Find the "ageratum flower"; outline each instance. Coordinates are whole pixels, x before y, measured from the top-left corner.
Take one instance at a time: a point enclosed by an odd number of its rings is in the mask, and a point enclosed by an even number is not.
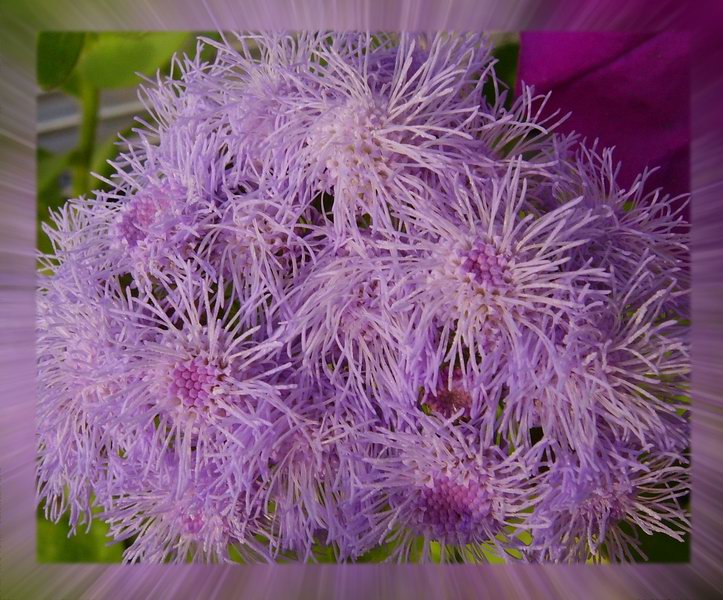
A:
[[[273,473],[264,487],[264,493],[274,506],[274,513],[266,515],[271,541],[271,550],[275,555],[294,556],[300,560],[315,561],[320,549],[331,546],[334,553],[341,556],[345,533],[339,505],[345,492],[342,480],[349,474],[340,465],[338,445],[348,436],[348,431],[337,419],[329,416],[329,409],[323,402],[319,405],[309,395],[333,400],[333,390],[305,389],[299,387],[296,391],[293,400],[317,406],[317,420],[312,419],[310,412],[306,411],[309,418],[303,425],[287,431],[279,441],[273,459]]]
[[[369,468],[359,477],[360,511],[368,519],[368,529],[361,537],[357,554],[367,549],[364,544],[388,543],[394,547],[393,557],[402,562],[408,561],[412,552],[421,552],[420,560],[429,560],[431,552],[438,552],[440,561],[488,562],[491,557],[510,555],[520,557],[521,535],[527,531],[524,516],[535,504],[539,448],[510,452],[497,446],[484,444],[475,427],[421,416],[417,430],[395,431],[384,428],[373,429],[359,439],[360,445],[353,448],[348,460],[364,462]],[[414,546],[421,540],[421,550]]]
[[[641,275],[641,264],[645,263],[645,273],[652,291],[673,285],[672,292],[666,300],[666,307],[679,315],[687,312],[687,292],[690,282],[687,224],[683,216],[687,203],[657,190],[649,190],[645,184],[654,170],[641,173],[627,190],[621,187],[615,179],[619,166],[615,164],[612,149],[598,150],[596,143],[592,147],[564,145],[556,150],[564,156],[548,197],[551,206],[563,205],[575,198],[581,197],[584,206],[592,211],[596,218],[581,235],[586,241],[571,253],[570,267],[578,267],[592,259],[594,266],[602,267],[609,273],[620,290],[625,290],[630,280]]]
[[[688,493],[686,460],[683,456],[653,451],[648,447],[628,445],[607,438],[598,440],[596,451],[596,462],[592,465],[584,465],[569,455],[559,452],[546,475],[545,491],[531,521],[542,526],[536,533],[531,555],[540,561],[571,562],[611,560],[615,561],[634,560],[635,555],[645,558],[639,543],[639,531],[649,535],[656,532],[665,534],[679,541],[689,529],[689,523],[680,501]]]
[[[445,200],[436,193],[426,210],[409,212],[410,230],[398,245],[408,255],[398,260],[399,280],[411,283],[414,289],[394,308],[411,313],[408,318],[414,325],[407,351],[409,364],[417,367],[409,376],[428,392],[434,392],[441,366],[447,366],[448,375],[458,369],[464,377],[487,377],[483,402],[495,404],[498,393],[504,386],[514,398],[537,388],[553,373],[562,370],[567,349],[556,347],[556,339],[575,330],[601,298],[590,290],[591,281],[604,281],[607,275],[601,269],[587,268],[567,272],[560,267],[568,260],[567,253],[582,242],[574,234],[592,218],[573,201],[537,219],[530,215],[522,216],[527,184],[520,180],[520,166],[508,168],[503,177],[491,181],[477,179],[469,172],[456,181]],[[483,411],[484,405],[476,401],[471,411],[475,416]]]
[[[277,193],[267,188],[242,193],[226,192],[218,218],[208,226],[208,233],[198,247],[198,259],[204,269],[214,281],[225,280],[233,291],[233,297],[244,303],[250,303],[260,310],[244,310],[239,319],[249,326],[272,322],[274,318],[288,317],[290,308],[287,298],[303,278],[301,272],[306,262],[313,260],[324,239],[316,239],[308,226],[301,222],[302,214],[290,208]]]
[[[134,360],[126,351],[127,345],[135,343],[121,319],[111,313],[108,308],[110,294],[98,286],[88,285],[90,272],[66,264],[50,279],[46,280],[38,301],[37,346],[39,404],[38,409],[38,494],[45,502],[45,514],[56,521],[69,509],[71,531],[84,522],[90,527],[94,490],[105,483],[116,453],[123,444],[123,435],[116,429],[116,416],[125,389],[133,382],[128,373]]]
[[[291,295],[294,316],[293,323],[301,339],[302,361],[310,375],[317,381],[327,381],[337,388],[337,405],[352,403],[360,415],[374,415],[378,409],[387,414],[393,399],[403,400],[402,350],[407,342],[407,333],[410,326],[403,313],[394,310],[394,304],[404,297],[405,290],[399,290],[399,280],[394,272],[377,266],[374,259],[381,260],[376,245],[384,243],[364,234],[361,245],[351,240],[337,250],[330,246],[330,251],[321,255],[308,276],[301,281]]]
[[[610,152],[554,132],[556,116],[543,117],[545,102],[526,87],[509,103],[484,36],[342,33],[272,34],[199,41],[196,56],[173,59],[173,76],[147,81],[140,94],[151,116],[124,145],[104,189],[71,201],[54,213],[47,230],[54,252],[42,258],[38,304],[38,499],[52,521],[68,515],[72,531],[101,518],[129,562],[392,561],[488,562],[494,559],[560,562],[643,559],[639,536],[655,533],[682,540],[688,531],[688,261],[686,229],[668,196],[645,188],[645,173],[627,190],[618,184]],[[216,50],[213,59],[201,60],[201,50]]]
[[[109,498],[103,516],[110,526],[111,535],[118,540],[132,539],[132,543],[124,553],[125,560],[129,562],[184,562],[189,559],[201,562],[228,560],[231,543],[240,549],[244,561],[270,560],[266,550],[254,537],[264,533],[263,518],[231,474],[221,470],[221,466],[210,463],[196,470],[191,478],[181,478],[179,471],[179,457],[169,454],[161,465],[149,471],[143,466],[143,456],[128,456],[124,462],[123,471],[116,474],[123,487],[111,490],[117,497]]]

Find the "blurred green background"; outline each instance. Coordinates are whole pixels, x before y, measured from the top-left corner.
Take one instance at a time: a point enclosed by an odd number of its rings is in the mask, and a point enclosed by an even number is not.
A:
[[[38,122],[37,157],[37,246],[42,253],[51,251],[50,243],[40,226],[47,221],[48,210],[61,206],[67,198],[86,195],[107,185],[92,176],[91,171],[107,178],[113,171],[106,161],[114,159],[118,151],[118,135],[133,139],[134,116],[147,117],[136,95],[136,88],[142,80],[138,73],[152,77],[157,71],[168,75],[173,53],[195,53],[196,37],[202,35],[219,39],[220,35],[210,32],[197,33],[181,32],[41,32],[37,41]],[[87,533],[83,527],[77,535],[70,538],[67,517],[55,524],[45,520],[41,505],[37,513],[37,558],[39,562],[120,562],[125,544],[108,544],[106,525],[96,519]],[[501,33],[492,35],[497,74],[510,89],[514,89],[520,40],[516,34]],[[689,540],[682,545],[664,536],[643,536],[643,548],[652,562],[685,562],[689,560]],[[383,559],[384,549],[365,556],[364,562]],[[334,559],[330,554],[325,559],[321,551],[319,558],[323,563]]]

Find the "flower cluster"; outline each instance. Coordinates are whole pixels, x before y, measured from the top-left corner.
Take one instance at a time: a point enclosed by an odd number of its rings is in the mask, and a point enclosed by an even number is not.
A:
[[[174,76],[151,81],[141,92],[152,118],[122,150],[105,191],[70,201],[52,216],[53,255],[44,256],[38,303],[39,422],[38,497],[51,520],[69,514],[72,530],[101,518],[130,562],[373,560],[479,562],[501,559],[560,562],[644,559],[638,536],[661,532],[681,541],[687,530],[688,259],[686,226],[669,197],[644,190],[645,173],[627,190],[617,185],[611,152],[554,132],[555,121],[540,117],[545,100],[526,87],[513,103],[496,77],[488,40],[481,35],[318,34],[237,36],[232,42],[198,41],[216,48],[214,60],[175,59]]]

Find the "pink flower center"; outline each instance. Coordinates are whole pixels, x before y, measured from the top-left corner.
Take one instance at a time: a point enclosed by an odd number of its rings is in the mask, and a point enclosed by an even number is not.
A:
[[[159,188],[142,192],[133,198],[118,224],[118,236],[126,241],[130,248],[135,247],[141,240],[146,238],[149,230],[156,222],[160,214],[169,209],[171,201],[163,189]]]
[[[435,478],[432,488],[424,487],[416,500],[416,528],[422,532],[429,531],[436,539],[449,541],[466,540],[483,526],[491,521],[492,506],[488,492],[479,482],[471,481],[458,483],[445,476]]]
[[[499,252],[495,246],[478,238],[473,244],[470,250],[462,254],[463,261],[461,267],[463,273],[469,274],[478,285],[486,288],[504,290],[510,288],[511,274],[508,266],[509,258],[504,254]]]
[[[186,408],[204,409],[208,407],[213,390],[219,383],[222,373],[219,368],[199,358],[195,358],[189,361],[177,363],[171,372],[171,380],[168,389],[171,397],[179,399]]]

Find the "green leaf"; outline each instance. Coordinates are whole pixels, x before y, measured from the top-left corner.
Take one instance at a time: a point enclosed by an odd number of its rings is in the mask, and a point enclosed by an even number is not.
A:
[[[37,560],[42,563],[63,562],[61,563],[78,562],[115,563],[122,561],[123,545],[119,544],[108,545],[110,540],[107,536],[108,530],[107,525],[97,520],[93,521],[89,532],[85,532],[85,527],[81,527],[76,535],[68,538],[69,528],[66,517],[56,525],[40,516],[37,520]]]
[[[690,561],[690,537],[686,536],[685,541],[680,542],[662,533],[656,533],[652,535],[641,533],[640,538],[642,551],[646,554],[650,563],[686,563]]]
[[[383,544],[374,547],[361,556],[357,558],[356,562],[361,563],[381,563],[388,559],[394,547],[390,544]]]
[[[77,98],[81,96],[81,79],[76,68],[70,75],[63,83],[60,87],[62,91],[69,95],[74,96]]]
[[[690,534],[684,535],[682,542],[676,540],[663,533],[659,533],[647,534],[636,525],[624,521],[619,524],[620,529],[627,535],[634,535],[638,537],[641,551],[648,557],[646,562],[653,563],[682,563],[690,561]],[[688,508],[689,504],[689,497],[681,499],[681,503],[684,508]]]
[[[46,90],[60,86],[69,77],[77,62],[83,48],[85,39],[85,34],[81,32],[42,32],[38,34],[37,53],[37,80],[40,86]]]
[[[114,173],[114,169],[107,162],[117,157],[119,147],[118,145],[120,141],[117,134],[107,138],[107,139],[97,146],[93,154],[91,168],[92,172],[107,178]],[[101,181],[94,181],[94,188],[104,187],[106,185]]]
[[[210,45],[204,45],[201,51],[200,58],[201,62],[211,62],[215,57],[218,49]],[[218,32],[212,31],[206,32],[198,32],[196,36],[207,38],[221,43],[223,40],[222,36]],[[193,44],[195,44],[194,40]]]
[[[140,33],[136,32],[118,33],[99,33],[81,57],[78,66],[78,74],[86,82],[98,88],[119,88],[133,86],[140,83],[137,72],[148,76],[152,75],[169,61],[173,54],[181,48],[190,35],[184,32],[156,32]]]
[[[336,561],[333,547],[328,545],[315,544],[313,548],[314,557],[319,563],[324,564],[331,563],[335,563]]]
[[[510,42],[494,48],[493,55],[498,61],[495,66],[495,70],[498,77],[507,85],[510,90],[514,89],[516,80],[519,54],[519,42]]]
[[[500,83],[509,90],[505,101],[505,105],[508,109],[513,101],[513,94],[517,75],[519,51],[519,42],[515,41],[513,42],[507,42],[493,48],[492,55],[497,61],[494,67],[495,73]],[[496,100],[492,81],[488,80],[483,87],[483,92],[488,103],[491,104]]]

